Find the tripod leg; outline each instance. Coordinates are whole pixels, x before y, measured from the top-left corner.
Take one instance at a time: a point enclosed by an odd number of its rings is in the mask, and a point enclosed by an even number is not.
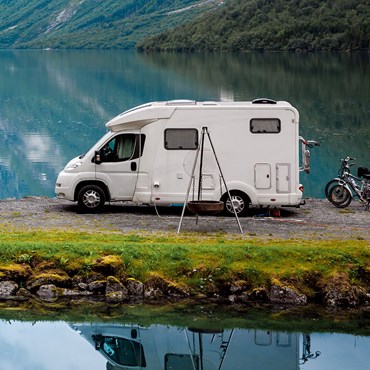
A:
[[[209,133],[207,127],[206,130],[211,146],[212,150],[216,160],[217,165],[221,175],[225,188],[228,194],[229,199],[232,206],[235,217],[240,231],[243,235],[243,230],[242,228],[237,214],[229,191],[220,166],[215,150]]]
[[[180,232],[181,227],[185,211],[191,187],[192,181],[195,181],[195,179],[193,179],[197,161],[199,153],[199,147],[198,147],[193,165],[193,166],[190,178],[184,203],[180,220],[177,232],[178,235]]]

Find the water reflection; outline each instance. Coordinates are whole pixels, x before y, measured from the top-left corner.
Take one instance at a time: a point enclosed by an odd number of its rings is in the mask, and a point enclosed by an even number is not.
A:
[[[108,370],[129,369],[176,370],[239,370],[243,369],[266,370],[301,370],[305,369],[330,370],[346,370],[352,368],[365,369],[369,368],[369,359],[370,337],[330,333],[315,333],[281,332],[257,329],[228,328],[216,330],[153,324],[145,326],[139,324],[109,323],[97,322],[91,323],[38,322],[2,321],[0,325],[0,344],[2,349],[0,357],[0,369],[5,370],[60,370],[71,369]]]
[[[78,370],[86,369],[95,370],[104,370],[106,366],[104,359],[97,353],[83,340],[71,330],[67,323],[61,322],[31,322],[9,321],[0,323],[0,344],[1,348],[0,361],[0,370],[65,370],[69,369]]]
[[[128,367],[134,367],[156,369],[208,370],[221,369],[244,369],[248,367],[255,369],[295,370],[299,369],[299,344],[302,336],[296,333],[287,333],[258,330],[244,330],[240,329],[222,330],[206,330],[161,326],[142,327],[138,326],[79,325],[74,325],[74,329],[80,333],[89,343],[105,357],[110,365],[106,368],[118,369]],[[305,358],[301,360],[306,363],[311,354],[306,351]]]
[[[199,100],[251,100],[257,97],[269,97],[279,100],[288,100],[299,109],[301,117],[301,132],[304,137],[321,141],[321,147],[313,157],[312,174],[301,176],[308,196],[322,197],[324,185],[328,179],[336,174],[340,158],[350,155],[357,158],[359,165],[368,166],[370,127],[368,123],[370,118],[369,102],[370,96],[370,86],[367,82],[370,71],[369,56],[360,54],[318,54],[300,55],[279,53],[249,54],[137,54],[133,52],[113,51],[12,51],[0,51],[0,177],[1,183],[0,198],[40,195],[54,196],[54,184],[57,174],[68,160],[86,151],[105,131],[104,123],[123,110],[150,101],[184,98]]]

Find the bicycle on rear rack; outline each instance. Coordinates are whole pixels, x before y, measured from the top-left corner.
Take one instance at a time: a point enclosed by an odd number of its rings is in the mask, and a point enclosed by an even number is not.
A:
[[[355,158],[347,157],[341,160],[341,166],[339,170],[339,177],[335,178],[328,182],[325,188],[325,194],[328,200],[335,206],[339,208],[344,208],[350,205],[353,198],[358,197],[360,202],[364,204],[366,210],[370,210],[370,170],[365,167],[358,167],[357,177],[350,173],[350,167],[354,165]]]

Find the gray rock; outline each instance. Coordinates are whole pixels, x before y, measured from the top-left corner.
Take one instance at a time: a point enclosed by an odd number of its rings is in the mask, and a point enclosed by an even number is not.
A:
[[[91,291],[96,292],[100,291],[103,292],[106,288],[107,282],[104,280],[97,280],[99,281],[94,281],[88,284],[88,290]]]
[[[133,279],[127,279],[126,284],[126,286],[128,290],[128,294],[132,296],[139,297],[143,297],[144,293],[144,284],[137,280]]]
[[[93,293],[89,291],[85,290],[82,291],[73,289],[61,289],[60,292],[60,296],[64,297],[68,297],[83,296],[93,295]]]
[[[47,284],[49,285],[44,285],[40,286],[37,292],[37,294],[41,299],[49,301],[58,299],[58,290],[56,286],[52,284]]]
[[[24,288],[20,288],[17,292],[17,294],[16,292],[17,297],[26,298],[30,298],[34,296],[28,291],[28,290]]]
[[[87,290],[88,288],[88,284],[82,282],[78,284],[78,288],[81,290]]]
[[[271,303],[282,304],[303,305],[307,304],[307,297],[303,294],[300,293],[296,291],[292,288],[285,286],[281,286],[273,284],[271,287],[269,296]]]
[[[324,301],[328,307],[355,307],[359,305],[364,301],[368,301],[367,292],[363,288],[356,286],[351,285],[347,277],[343,273],[333,279],[324,289]]]
[[[26,287],[29,290],[35,289],[40,287],[43,285],[53,285],[64,286],[69,284],[70,280],[70,279],[66,274],[62,275],[61,275],[54,273],[46,272],[35,276],[32,276],[28,279]]]
[[[128,294],[128,291],[118,279],[113,276],[109,276],[107,279],[106,290],[105,295],[107,302],[112,303],[122,302],[127,294]]]
[[[160,298],[164,296],[164,294],[162,290],[158,288],[150,287],[148,287],[144,292],[144,298],[149,300],[154,299]]]
[[[122,302],[125,298],[123,291],[116,291],[107,293],[106,294],[105,296],[107,303],[118,303]]]
[[[16,293],[18,289],[18,284],[12,281],[1,281],[0,284],[0,296],[5,297],[14,296]]]
[[[232,283],[230,287],[230,292],[233,294],[239,294],[244,291],[247,290],[248,286],[247,282],[242,280],[240,280]]]

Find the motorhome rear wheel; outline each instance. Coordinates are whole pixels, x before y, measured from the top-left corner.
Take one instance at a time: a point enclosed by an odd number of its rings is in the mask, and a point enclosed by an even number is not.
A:
[[[238,216],[242,216],[246,214],[247,210],[248,210],[250,201],[247,195],[241,192],[237,191],[231,191],[230,193],[232,202],[234,206],[236,212]],[[223,197],[223,200],[225,205],[224,209],[227,215],[235,216],[234,215],[234,210],[227,194]]]

